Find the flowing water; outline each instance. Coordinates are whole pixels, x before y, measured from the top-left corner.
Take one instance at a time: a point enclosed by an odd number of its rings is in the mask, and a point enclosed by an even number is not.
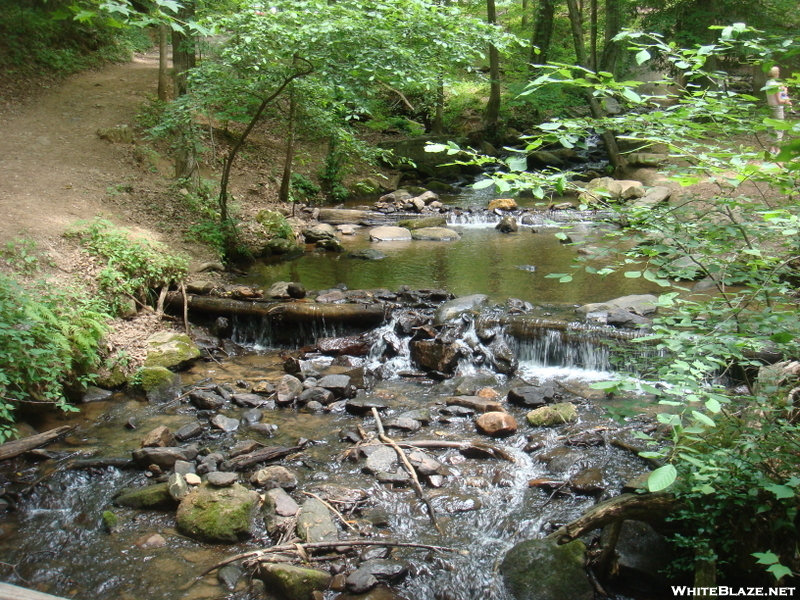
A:
[[[437,509],[443,534],[436,532],[411,488],[394,489],[361,472],[364,463],[343,458],[351,443],[340,440],[340,430],[375,430],[374,418],[349,415],[345,410],[316,413],[294,408],[268,410],[264,420],[277,426],[274,439],[243,429],[227,434],[217,432],[202,439],[208,451],[228,450],[238,441],[251,438],[268,445],[294,445],[300,437],[314,442],[281,462],[299,476],[298,492],[321,482],[365,490],[370,498],[364,511],[352,518],[366,534],[395,541],[420,542],[457,548],[461,553],[397,552],[394,557],[410,562],[413,574],[394,588],[408,600],[509,600],[496,570],[503,556],[516,542],[543,536],[592,505],[597,497],[528,486],[531,479],[552,478],[566,481],[588,466],[602,469],[604,494],[616,494],[625,482],[647,469],[641,458],[611,445],[608,438],[621,426],[606,418],[602,407],[580,401],[580,422],[546,431],[525,426],[526,409],[510,406],[509,411],[521,425],[517,434],[491,442],[505,449],[515,460],[465,458],[455,450],[429,450],[450,472],[441,488],[425,488]],[[85,406],[81,415],[42,416],[41,429],[71,422],[80,426],[76,433],[49,448],[53,459],[35,465],[17,459],[3,476],[8,497],[19,499],[15,510],[5,513],[0,528],[0,579],[77,600],[120,598],[125,600],[238,599],[274,598],[268,591],[250,589],[244,579],[231,591],[211,575],[191,587],[186,586],[196,574],[225,557],[272,544],[260,523],[252,540],[231,546],[202,545],[177,533],[173,511],[137,511],[112,506],[113,496],[123,487],[146,483],[141,471],[105,468],[77,471],[60,469],[76,456],[129,457],[145,434],[160,424],[175,429],[197,419],[196,410],[182,401],[159,405],[121,395],[105,402]],[[324,289],[343,282],[350,288],[442,288],[457,295],[485,293],[498,303],[512,297],[537,304],[543,319],[552,313],[544,303],[581,303],[647,291],[641,280],[614,277],[603,280],[576,272],[573,284],[563,285],[545,277],[549,273],[570,272],[576,249],[559,243],[544,225],[505,236],[493,230],[493,222],[456,224],[463,237],[455,243],[409,242],[376,245],[388,258],[374,262],[354,261],[329,253],[316,253],[285,263],[260,265],[256,277],[263,285],[278,280],[303,282],[307,289]],[[472,419],[448,415],[445,404],[460,378],[440,383],[401,374],[412,370],[405,338],[392,358],[386,358],[384,336],[395,329],[391,322],[373,333],[374,346],[362,363],[384,375],[365,394],[388,402],[384,420],[419,408],[431,412],[431,422],[416,434],[389,432],[399,440],[426,439],[488,441],[476,433]],[[513,384],[609,378],[612,367],[609,347],[592,340],[590,335],[542,330],[535,334],[507,338],[521,362],[516,380],[491,374],[500,393]],[[210,379],[220,384],[275,379],[283,374],[283,356],[262,324],[238,322],[235,338],[262,350],[219,362],[201,362],[182,376],[186,385]],[[573,456],[560,469],[550,469],[542,455],[555,450]],[[103,512],[112,509],[121,521],[117,532],[108,534],[103,525]],[[319,336],[339,333],[332,330],[297,331],[297,347]],[[575,222],[572,230],[586,236],[601,236],[602,229],[588,222]],[[329,359],[314,366],[321,374],[346,370]],[[457,375],[490,375],[465,362]],[[354,249],[370,244],[362,234],[345,242]],[[369,523],[368,515],[385,514],[385,528]],[[154,533],[163,535],[163,547],[147,547]],[[242,409],[225,408],[225,415],[239,418]],[[571,444],[589,435],[594,442]]]

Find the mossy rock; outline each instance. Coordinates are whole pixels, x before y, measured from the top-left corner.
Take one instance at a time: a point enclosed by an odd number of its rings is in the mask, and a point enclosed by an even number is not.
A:
[[[224,488],[218,488],[204,484],[192,490],[182,499],[177,512],[177,525],[179,530],[186,535],[199,541],[214,543],[233,543],[251,536],[251,529],[259,499],[259,494],[237,483],[232,486]]]
[[[579,539],[561,546],[552,540],[530,540],[516,545],[508,552],[501,565],[500,570],[507,589],[516,600],[593,600],[594,591],[585,572],[584,567],[586,547]]]
[[[323,571],[282,564],[261,563],[257,577],[265,582],[267,588],[279,590],[282,595],[289,600],[307,600],[312,597],[313,592],[327,590],[331,580],[331,575]]]
[[[558,403],[533,410],[527,414],[527,419],[531,425],[538,427],[548,427],[576,421],[578,417],[577,411],[574,405],[570,403]]]
[[[133,380],[137,382],[142,389],[146,392],[173,387],[177,375],[165,367],[159,366],[145,366],[139,370]]]
[[[103,511],[102,518],[103,526],[106,532],[111,533],[115,533],[119,531],[120,527],[120,520],[118,516],[113,512],[109,510]]]
[[[266,242],[261,251],[261,256],[280,255],[285,255],[299,248],[295,242],[284,238],[274,238]]]
[[[186,334],[176,332],[167,331],[154,334],[147,340],[148,353],[144,363],[145,367],[161,367],[170,368],[179,367],[188,362],[197,358],[201,355],[200,350]]]
[[[166,482],[142,487],[122,490],[121,494],[114,499],[114,505],[138,509],[151,509],[170,508],[175,506],[175,502],[169,492],[169,488]]]

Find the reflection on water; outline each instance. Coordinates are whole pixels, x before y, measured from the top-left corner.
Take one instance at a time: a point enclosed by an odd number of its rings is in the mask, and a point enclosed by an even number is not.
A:
[[[403,284],[415,288],[441,288],[458,296],[479,293],[487,294],[494,302],[515,298],[535,303],[551,302],[580,303],[603,301],[623,295],[653,292],[654,284],[641,279],[627,279],[620,273],[603,278],[572,267],[578,255],[578,247],[561,243],[554,235],[558,229],[544,229],[537,233],[526,227],[513,234],[502,234],[490,226],[452,227],[462,234],[461,240],[448,242],[414,241],[371,243],[365,228],[355,236],[344,236],[342,240],[349,251],[373,247],[386,255],[383,260],[369,261],[350,259],[345,255],[328,252],[309,252],[303,257],[286,262],[262,262],[255,266],[248,283],[268,286],[277,281],[295,281],[303,283],[308,290],[322,290],[344,282],[350,289],[384,288],[395,290]],[[602,236],[604,230],[577,223],[574,227],[589,240]],[[571,273],[574,281],[564,284],[546,276],[553,273]],[[594,260],[588,263],[597,268],[604,266],[602,262]]]

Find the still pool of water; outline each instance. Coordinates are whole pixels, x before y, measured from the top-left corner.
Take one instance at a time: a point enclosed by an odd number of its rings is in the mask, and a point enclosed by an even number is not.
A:
[[[344,282],[349,289],[386,288],[395,291],[402,285],[418,288],[434,288],[443,289],[458,296],[480,293],[488,295],[492,301],[502,302],[511,297],[534,303],[582,303],[604,301],[623,295],[654,292],[655,285],[644,280],[627,278],[620,272],[603,278],[572,267],[579,256],[578,246],[563,244],[556,238],[557,228],[537,229],[535,234],[530,227],[522,227],[517,233],[503,234],[494,229],[494,224],[450,226],[461,234],[460,240],[447,242],[420,241],[370,242],[367,227],[354,236],[343,236],[342,241],[349,251],[373,247],[386,255],[383,260],[369,261],[348,258],[346,254],[310,251],[298,259],[287,261],[267,261],[256,263],[244,282],[266,287],[277,281],[299,281],[309,290],[323,290]],[[585,238],[588,244],[600,240],[607,230],[588,223],[576,223],[566,232]],[[555,273],[570,273],[574,280],[566,285],[546,276]],[[594,259],[587,264],[601,269],[608,261]]]

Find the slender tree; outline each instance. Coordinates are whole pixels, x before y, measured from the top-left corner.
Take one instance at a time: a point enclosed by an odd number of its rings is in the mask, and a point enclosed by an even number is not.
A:
[[[531,41],[530,65],[547,63],[549,59],[551,45],[554,28],[556,0],[540,0],[537,7]],[[529,71],[533,72],[534,68],[531,66]]]
[[[499,53],[497,47],[493,44],[489,44],[489,62],[490,94],[483,118],[484,127],[489,137],[494,138],[497,132],[501,99]],[[494,0],[487,0],[487,21],[492,25],[497,26],[496,4]]]

